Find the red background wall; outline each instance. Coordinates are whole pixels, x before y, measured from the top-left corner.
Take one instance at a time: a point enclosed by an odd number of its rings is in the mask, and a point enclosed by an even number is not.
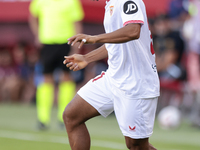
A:
[[[17,1],[15,2],[0,2],[0,22],[27,22],[29,11],[28,9],[29,5],[30,2],[23,2]],[[94,1],[90,0],[81,0],[85,14],[84,22],[90,22],[101,23],[103,19],[104,12],[105,0]],[[152,17],[159,13],[163,13],[167,11],[168,9],[168,4],[170,0],[143,0],[146,5],[147,13],[149,17]]]

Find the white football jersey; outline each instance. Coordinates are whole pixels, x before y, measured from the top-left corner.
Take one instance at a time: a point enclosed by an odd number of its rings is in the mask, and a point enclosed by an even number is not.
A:
[[[125,43],[118,44],[114,44],[106,43],[105,45],[108,52],[108,64],[109,66],[107,72],[113,85],[123,91],[129,97],[136,98],[134,99],[141,98],[150,98],[159,96],[160,85],[156,67],[155,60],[155,56],[153,48],[152,41],[151,33],[148,26],[148,22],[146,14],[146,9],[144,4],[142,0],[110,0],[105,7],[104,26],[106,33],[112,32],[125,26],[130,23],[139,23],[142,25],[141,28],[140,39],[130,41]]]

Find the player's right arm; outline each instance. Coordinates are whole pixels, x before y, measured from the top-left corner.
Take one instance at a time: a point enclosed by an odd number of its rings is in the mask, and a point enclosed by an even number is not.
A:
[[[31,30],[35,38],[35,44],[37,47],[41,47],[41,44],[39,38],[39,30],[38,32],[39,28],[39,20],[38,20],[40,9],[41,11],[40,2],[42,1],[38,0],[34,0],[32,1],[31,2],[29,8],[30,13],[29,15],[28,22]]]
[[[106,49],[105,45],[104,45],[100,47],[95,50],[92,51],[84,55],[79,54],[75,54],[70,56],[66,56],[64,57],[65,59],[63,62],[63,64],[66,64],[66,68],[67,67],[71,70],[76,71],[80,70],[86,67],[89,63],[103,59],[108,57],[108,53]]]
[[[29,18],[28,22],[29,20],[29,25],[31,30],[35,37],[38,37],[38,18],[34,16],[30,13]]]

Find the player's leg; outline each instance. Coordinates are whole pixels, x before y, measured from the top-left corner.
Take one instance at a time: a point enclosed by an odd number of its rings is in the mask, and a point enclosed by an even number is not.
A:
[[[73,98],[75,94],[76,90],[76,86],[75,82],[71,79],[69,74],[70,73],[67,72],[63,73],[63,76],[61,80],[61,81],[58,86],[58,119],[60,123],[63,123],[63,118],[62,116],[66,106]]]
[[[153,145],[149,143],[149,150],[157,150]]]
[[[105,73],[103,73],[94,80],[91,80],[84,86],[78,91],[78,93],[68,105],[67,105],[65,110],[63,114],[63,117],[66,128],[69,138],[70,145],[72,149],[73,150],[89,150],[90,148],[90,137],[88,131],[84,122],[91,118],[97,116],[101,114],[102,116],[107,117],[112,111],[113,113],[113,107],[112,94],[110,91],[110,86],[109,81],[106,77]]]
[[[157,98],[143,99],[133,99],[131,96],[124,94],[124,92],[118,89],[117,88],[114,92],[115,97],[114,104],[114,108],[117,120],[119,125],[122,132],[125,137],[127,147],[131,150],[148,150],[155,149],[154,147],[149,144],[148,139],[151,135],[153,132],[153,130],[155,115],[157,104]]]
[[[125,137],[126,144],[128,149],[131,150],[150,150],[149,147],[149,145],[148,138],[140,139],[133,139],[129,137]]]
[[[44,130],[49,123],[50,121],[50,114],[54,99],[54,84],[53,75],[53,71],[55,68],[54,64],[54,60],[55,46],[53,45],[44,45],[42,49],[41,50],[41,63],[43,68],[42,73],[43,73],[44,81],[37,86],[36,95],[36,102],[38,121],[39,119],[40,124],[39,128]]]
[[[128,149],[133,150],[157,150],[154,146],[153,148],[153,144],[152,146],[148,141],[148,138],[142,139],[133,139],[129,137],[125,137],[126,144],[128,148]]]
[[[40,123],[39,129],[43,129],[48,126],[48,125],[50,121],[50,117],[51,109],[53,104],[54,98],[54,90],[53,79],[52,74],[45,74],[44,77],[44,82],[38,85],[36,92],[36,102],[37,112],[38,120]]]
[[[90,137],[89,133],[85,124],[86,123],[84,122],[93,117],[100,115],[98,111],[88,103],[84,100],[78,95],[76,95],[72,101],[67,105],[65,110],[63,114],[63,117],[66,128],[68,134],[69,140],[70,145],[72,150],[89,150],[90,148]]]
[[[64,56],[67,56],[69,54],[70,50],[70,46],[66,43],[67,44],[63,44],[59,45],[59,50],[57,52],[57,61],[59,68],[61,68],[63,71],[62,76],[61,74],[60,82],[58,86],[58,119],[60,123],[63,123],[63,116],[62,118],[63,112],[66,106],[73,98],[75,94],[76,90],[76,85],[71,76],[68,68],[63,64]]]

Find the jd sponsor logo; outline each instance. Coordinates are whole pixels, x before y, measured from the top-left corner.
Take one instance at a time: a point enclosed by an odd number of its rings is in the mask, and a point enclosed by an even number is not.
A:
[[[123,10],[125,14],[133,14],[137,12],[138,10],[138,8],[136,4],[132,1],[127,1],[124,5]]]

